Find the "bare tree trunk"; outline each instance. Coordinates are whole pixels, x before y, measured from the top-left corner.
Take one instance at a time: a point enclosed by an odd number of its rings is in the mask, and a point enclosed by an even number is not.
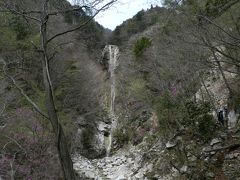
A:
[[[214,110],[217,115],[217,109],[214,103],[214,100],[212,96],[211,95],[211,94],[207,88],[205,83],[204,82],[203,78],[202,77],[198,77],[201,79],[201,83],[202,83],[205,90],[209,98],[211,104],[214,109]]]
[[[216,61],[218,68],[223,78],[225,84],[229,92],[229,97],[231,98],[233,94],[232,90],[228,82],[223,70],[222,66],[215,53],[213,50],[211,50],[215,61]]]
[[[216,63],[217,63],[218,68],[221,74],[221,76],[222,76],[227,89],[228,89],[229,93],[229,97],[230,99],[233,95],[233,92],[224,73],[224,71],[220,62],[217,56],[216,57],[216,52],[214,47],[211,42],[209,37],[206,35],[205,34],[205,38],[202,38],[204,43],[205,43],[205,44],[210,50]]]
[[[44,84],[46,95],[46,105],[48,113],[49,119],[52,125],[53,131],[55,135],[57,142],[57,146],[59,157],[60,162],[62,167],[64,178],[67,180],[75,180],[75,175],[71,158],[68,148],[68,144],[61,125],[59,121],[59,120],[54,100],[53,88],[52,85],[49,69],[49,63],[47,43],[47,27],[48,17],[47,13],[48,9],[48,0],[45,0],[43,7],[43,10],[41,20],[40,36],[41,36],[42,49],[43,53],[42,62]]]

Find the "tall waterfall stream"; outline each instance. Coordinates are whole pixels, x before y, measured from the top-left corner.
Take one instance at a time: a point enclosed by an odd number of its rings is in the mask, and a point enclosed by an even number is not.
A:
[[[116,126],[117,116],[116,118],[115,111],[115,106],[116,88],[116,81],[115,70],[118,65],[118,61],[119,49],[117,46],[113,45],[110,45],[108,46],[109,50],[109,64],[110,82],[111,86],[110,109],[111,127],[109,135],[109,139],[106,148],[106,152],[107,158],[110,154],[112,143],[112,131]]]

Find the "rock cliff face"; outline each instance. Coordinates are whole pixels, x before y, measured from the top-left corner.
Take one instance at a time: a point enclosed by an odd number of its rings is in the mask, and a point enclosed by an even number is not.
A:
[[[101,61],[102,66],[107,69],[107,79],[105,84],[106,88],[105,92],[106,102],[104,102],[104,99],[100,100],[100,107],[107,112],[104,116],[104,114],[100,115],[100,111],[87,113],[85,115],[79,116],[76,122],[78,126],[78,128],[75,139],[74,151],[79,153],[84,156],[88,158],[94,158],[106,156],[109,156],[112,146],[112,136],[113,130],[116,126],[117,122],[117,117],[115,113],[116,84],[116,80],[115,71],[118,65],[119,50],[117,46],[111,45],[107,45],[103,51],[103,58]],[[88,121],[92,119],[92,123]],[[106,91],[109,89],[109,92]]]
[[[229,90],[226,85],[225,81],[232,84],[236,83],[236,74],[230,72],[234,72],[237,70],[232,66],[228,67],[224,67],[227,65],[221,62],[221,66],[228,70],[228,72],[224,72],[224,79],[222,74],[219,70],[215,69],[211,69],[210,71],[206,73],[206,78],[202,81],[202,85],[196,94],[195,97],[197,101],[201,101],[208,100],[210,97],[213,108],[214,106],[213,114],[217,122],[219,111],[223,111],[224,120],[225,122],[225,126],[229,128],[230,129],[235,128],[238,122],[239,113],[237,109],[229,104],[230,97],[230,93]]]

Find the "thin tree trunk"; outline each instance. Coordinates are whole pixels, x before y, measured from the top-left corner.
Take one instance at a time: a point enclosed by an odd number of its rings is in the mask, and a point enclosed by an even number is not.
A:
[[[209,98],[211,104],[214,109],[214,110],[217,115],[217,109],[214,103],[214,100],[206,86],[203,79],[200,77],[198,78],[200,78],[205,90],[206,90],[206,92]]]
[[[215,53],[213,50],[211,50],[215,61],[216,61],[218,68],[223,78],[225,84],[229,92],[229,97],[231,98],[233,94],[232,90],[228,82],[223,70],[222,66]]]
[[[217,56],[216,55],[216,51],[214,50],[218,48],[214,48],[214,47],[211,42],[208,36],[205,36],[205,38],[203,38],[203,42],[207,45],[207,48],[208,46],[210,50],[216,63],[217,63],[218,68],[221,74],[221,76],[222,76],[227,89],[228,89],[229,93],[229,98],[232,98],[233,94],[233,92],[231,88],[229,83],[228,82],[226,77],[224,73],[224,71],[220,62]]]
[[[68,148],[68,144],[61,125],[59,121],[59,120],[54,100],[53,90],[49,69],[49,61],[47,49],[47,25],[48,17],[47,13],[48,9],[48,0],[45,0],[43,7],[43,11],[41,19],[41,23],[40,34],[42,42],[42,49],[43,53],[42,62],[43,74],[44,84],[46,95],[46,105],[48,113],[49,119],[50,120],[57,143],[57,146],[59,158],[61,165],[64,177],[67,180],[75,180],[75,175],[71,158]]]

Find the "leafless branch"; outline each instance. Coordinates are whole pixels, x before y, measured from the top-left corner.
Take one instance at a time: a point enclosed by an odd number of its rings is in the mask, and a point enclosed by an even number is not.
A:
[[[97,11],[94,15],[90,17],[87,21],[82,24],[81,24],[78,26],[65,31],[54,35],[50,38],[48,39],[47,43],[49,43],[56,38],[62,35],[64,35],[75,31],[80,29],[84,27],[99,14],[99,13],[107,8],[113,4],[116,0],[113,0],[103,6],[99,9]]]
[[[36,104],[37,103],[34,103],[32,99],[27,95],[26,94],[22,88],[18,85],[15,79],[6,72],[6,63],[2,58],[1,61],[3,64],[3,72],[5,76],[11,80],[14,85],[24,97],[34,108],[36,111],[44,117],[48,119],[48,116],[42,111],[41,110]]]
[[[240,148],[240,143],[235,143],[237,144],[233,144],[219,148],[217,148],[209,150],[205,150],[205,152],[215,152],[224,150],[228,150],[230,152],[235,150],[239,148]]]
[[[237,37],[236,37],[229,33],[225,30],[223,29],[225,28],[223,28],[219,25],[207,17],[202,15],[198,15],[198,17],[205,19],[207,21],[212,24],[216,27],[222,31],[226,34],[233,39],[240,41],[240,39]]]
[[[26,20],[26,18],[29,19],[39,22],[41,22],[40,19],[37,18],[29,15],[23,12],[21,12],[9,7],[7,4],[2,4],[1,6],[5,9],[0,11],[1,12],[9,13],[7,12],[17,15],[19,15],[25,18]]]
[[[89,8],[89,6],[82,6],[75,8],[66,10],[58,11],[53,11],[47,14],[50,16],[61,14],[72,12],[76,12],[81,10],[85,8],[87,8],[85,9]]]
[[[3,150],[7,147],[6,146],[12,142],[16,144],[20,149],[24,151],[25,154],[26,152],[26,150],[19,144],[21,143],[16,142],[18,141],[6,135],[0,135],[10,140],[12,141],[4,145]]]
[[[0,116],[2,116],[6,108],[6,105],[4,103],[3,108],[0,113]]]

